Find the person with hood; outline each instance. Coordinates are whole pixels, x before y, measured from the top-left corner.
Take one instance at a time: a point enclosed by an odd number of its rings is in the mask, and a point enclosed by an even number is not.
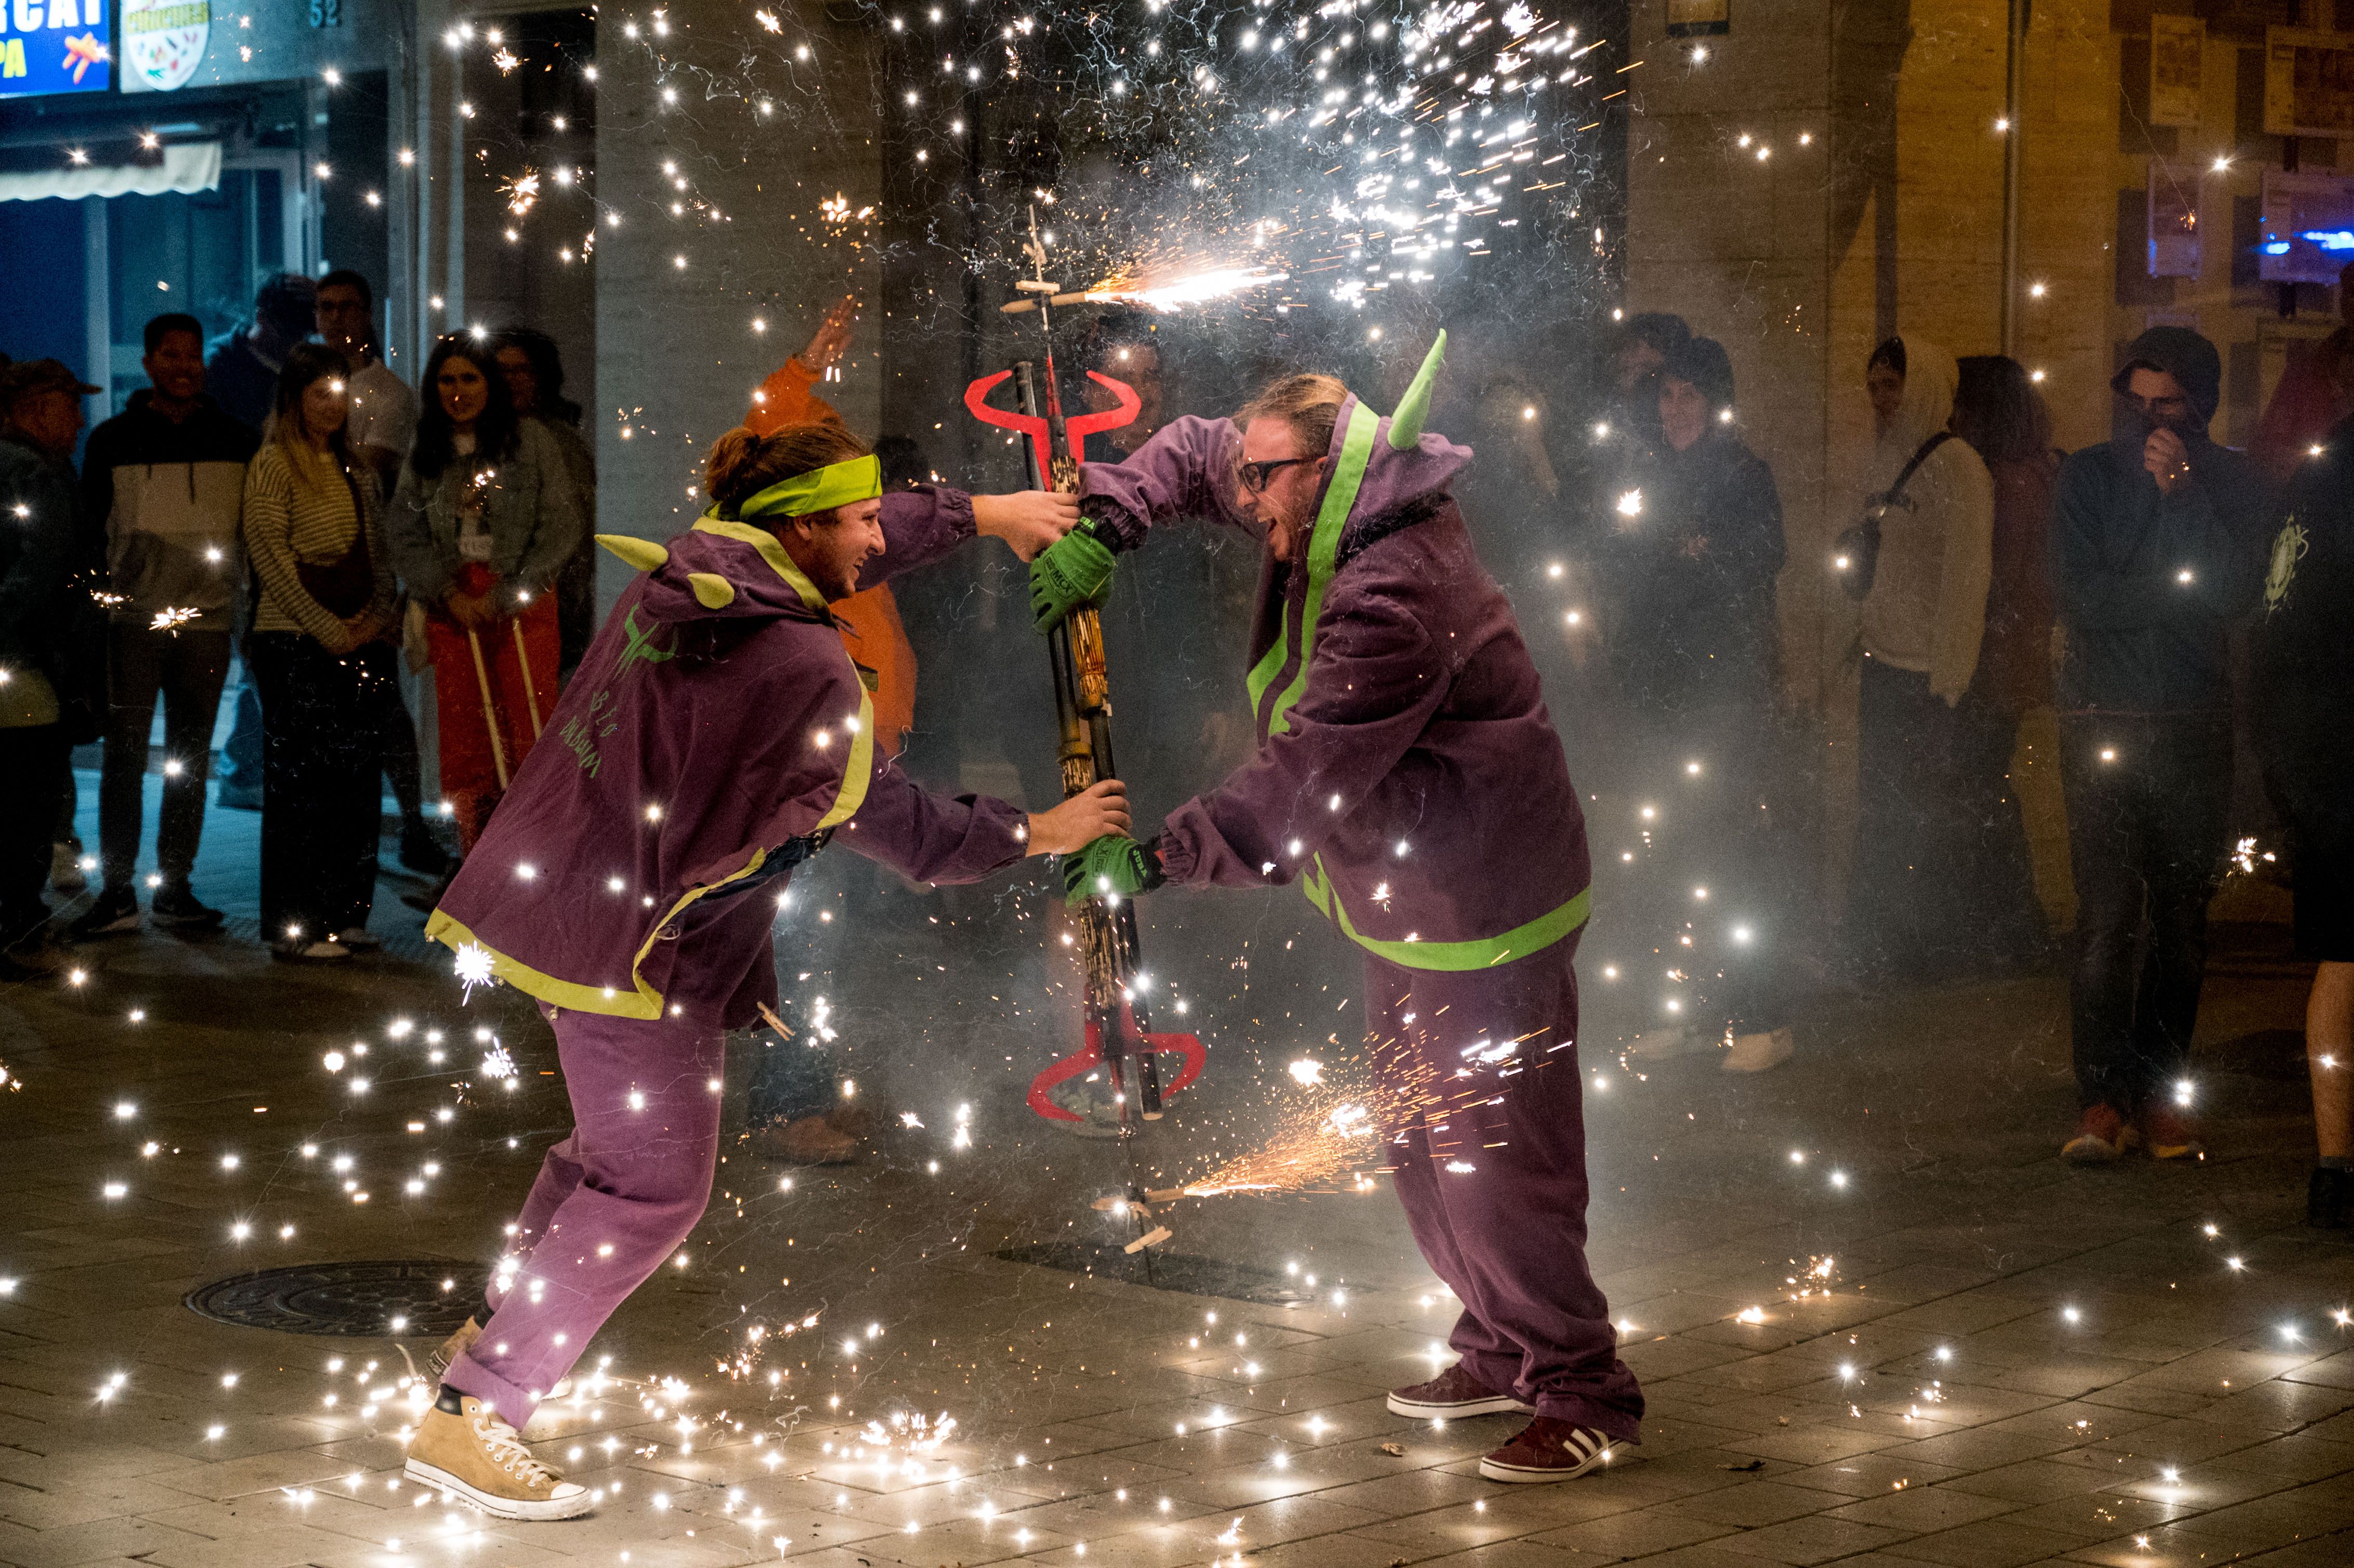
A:
[[[1992,567],[1993,487],[1984,461],[1949,429],[1958,373],[1954,356],[1920,337],[1895,337],[1875,348],[1865,373],[1878,437],[1871,468],[1881,540],[1861,614],[1858,834],[1845,938],[1851,962],[1867,977],[1932,980],[1971,972],[1983,942],[1966,912],[1981,822],[1959,780],[1975,747],[1976,706],[1964,706],[1979,659]]]
[[[441,1388],[408,1448],[407,1475],[504,1519],[564,1519],[588,1511],[591,1495],[535,1459],[516,1436],[613,1310],[673,1254],[704,1212],[716,1166],[725,1033],[774,1012],[778,995],[770,929],[792,868],[833,839],[920,882],[972,882],[1034,853],[1066,853],[1129,823],[1122,788],[1111,780],[1034,816],[987,796],[944,799],[917,787],[875,746],[873,702],[829,608],[872,580],[934,560],[977,530],[970,496],[940,488],[883,494],[877,461],[840,424],[810,422],[759,436],[739,427],[712,444],[705,477],[714,509],[667,545],[606,535],[599,541],[637,568],[504,801],[426,928],[457,951],[461,974],[503,980],[537,1000],[552,1023],[576,1126],[547,1155],[484,1305],[443,1347]]]
[[[1774,770],[1778,636],[1776,582],[1786,556],[1781,511],[1771,469],[1735,433],[1734,368],[1721,343],[1697,336],[1670,349],[1658,372],[1660,449],[1646,477],[1640,510],[1617,515],[1608,547],[1618,622],[1606,631],[1621,705],[1630,724],[1632,782],[1640,798],[1666,809],[1638,862],[1615,869],[1642,916],[1622,927],[1652,949],[1681,947],[1695,984],[1676,1001],[1675,1025],[1698,1032],[1709,1046],[1734,1042],[1720,1062],[1727,1071],[1765,1071],[1793,1054],[1786,998],[1773,978],[1789,966],[1795,932],[1776,906],[1788,876],[1776,866]]]
[[[10,364],[0,371],[0,505],[12,525],[0,528],[0,981],[37,980],[55,970],[44,892],[53,862],[52,838],[69,762],[72,645],[69,581],[80,528],[71,454],[83,425],[81,398],[98,393],[55,359]]]
[[[2073,878],[2079,903],[2070,1022],[2081,1121],[2062,1153],[2076,1162],[2108,1162],[2145,1140],[2157,1159],[2202,1154],[2183,1078],[2203,979],[2207,907],[2225,866],[2233,740],[2226,633],[2257,601],[2274,499],[2257,466],[2207,437],[2219,400],[2221,361],[2212,343],[2187,327],[2157,326],[2135,340],[2111,385],[2121,401],[2116,436],[2069,456],[2060,471],[2050,537],[2052,590],[2064,642],[2057,691]]]
[[[104,529],[107,577],[112,598],[108,628],[109,705],[100,795],[101,891],[69,930],[74,940],[138,928],[141,918],[133,877],[142,837],[150,733],[159,694],[164,709],[164,759],[151,915],[163,925],[200,929],[220,925],[222,913],[199,902],[188,885],[201,839],[214,726],[230,659],[242,559],[239,528],[246,468],[260,444],[255,434],[206,394],[201,323],[192,315],[166,313],[146,323],[143,361],[151,387],[133,393],[123,412],[98,425],[86,444],[82,481],[83,515]]]
[[[1174,884],[1257,888],[1294,885],[1365,953],[1367,1046],[1396,1187],[1422,1255],[1464,1304],[1450,1341],[1461,1359],[1435,1380],[1390,1393],[1393,1413],[1434,1418],[1518,1411],[1534,1419],[1479,1467],[1489,1479],[1564,1480],[1604,1464],[1613,1443],[1637,1441],[1644,1402],[1585,1258],[1586,1197],[1574,958],[1589,904],[1587,852],[1579,804],[1527,650],[1503,594],[1480,564],[1448,486],[1473,454],[1421,427],[1445,340],[1443,332],[1392,419],[1383,419],[1331,376],[1293,374],[1268,386],[1234,418],[1176,418],[1119,465],[1084,465],[1079,505],[1087,521],[1033,563],[1033,604],[1042,630],[1107,591],[1115,557],[1168,518],[1208,517],[1257,535],[1266,546],[1246,679],[1257,745],[1254,758],[1214,789],[1180,806],[1147,843],[1123,836],[1092,843],[1064,868],[1073,899]]]
[[[2294,895],[2295,938],[2298,958],[2317,962],[2306,1011],[2306,1044],[2318,1159],[2308,1185],[2307,1224],[2338,1230],[2354,1223],[2354,788],[2349,788],[2344,745],[2354,730],[2354,680],[2349,680],[2347,628],[2354,623],[2354,418],[2327,432],[2292,483],[2285,520],[2274,541],[2252,652],[2252,726],[2269,792],[2284,821]]]

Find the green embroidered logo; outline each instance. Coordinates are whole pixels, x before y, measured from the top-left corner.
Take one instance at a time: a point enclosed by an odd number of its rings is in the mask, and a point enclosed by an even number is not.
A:
[[[642,662],[649,663],[665,662],[675,656],[675,650],[664,651],[656,648],[652,641],[652,630],[642,630],[635,619],[635,606],[625,613],[624,630],[627,643],[616,665],[615,677],[617,681],[637,662]]]
[[[2274,543],[2264,598],[2268,616],[2285,605],[2296,574],[2298,561],[2309,549],[2309,539],[2306,530],[2292,515],[2276,536]]]
[[[675,649],[664,651],[652,644],[652,630],[639,628],[633,605],[624,615],[626,643],[613,671],[612,684],[594,694],[583,714],[569,717],[559,731],[558,740],[574,754],[577,765],[593,779],[598,775],[602,760],[596,742],[613,734],[618,727],[619,691],[634,665],[664,662],[675,657]]]

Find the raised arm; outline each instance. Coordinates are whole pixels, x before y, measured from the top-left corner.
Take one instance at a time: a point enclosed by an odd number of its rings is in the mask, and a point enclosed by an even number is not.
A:
[[[2218,482],[2194,469],[2192,481],[2169,496],[2158,494],[2150,528],[2127,543],[2104,524],[2115,498],[2104,493],[2098,464],[2102,448],[2073,455],[2062,468],[2054,503],[2049,544],[2053,597],[2062,621],[2084,630],[2127,630],[2174,623],[2190,606],[2227,620],[2250,608],[2262,580],[2264,542],[2273,510],[2270,493],[2261,483],[2233,484],[2226,473]],[[2157,491],[2156,482],[2139,469],[2110,482]]]
[[[860,589],[871,588],[906,572],[936,563],[976,534],[974,496],[945,486],[919,486],[913,489],[888,491],[882,497],[881,525],[885,538],[881,556],[867,560],[858,578]]]
[[[1118,464],[1083,464],[1080,494],[1080,512],[1111,530],[1122,549],[1135,547],[1151,526],[1177,518],[1200,517],[1259,533],[1261,529],[1234,504],[1240,433],[1229,419],[1183,417],[1159,429],[1142,447]]]

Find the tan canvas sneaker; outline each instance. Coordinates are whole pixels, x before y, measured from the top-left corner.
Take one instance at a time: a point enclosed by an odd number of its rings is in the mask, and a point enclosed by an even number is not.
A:
[[[457,1359],[470,1351],[480,1339],[483,1330],[480,1322],[471,1315],[464,1323],[451,1334],[429,1358],[427,1365],[429,1381],[439,1384]],[[559,1402],[570,1398],[575,1381],[567,1376],[560,1379],[542,1398],[546,1402]]]
[[[454,1414],[439,1408],[429,1409],[411,1439],[404,1474],[408,1479],[435,1488],[496,1518],[518,1520],[558,1520],[586,1515],[593,1506],[588,1489],[561,1478],[559,1474],[535,1457],[514,1428],[477,1398],[461,1395],[461,1414]]]

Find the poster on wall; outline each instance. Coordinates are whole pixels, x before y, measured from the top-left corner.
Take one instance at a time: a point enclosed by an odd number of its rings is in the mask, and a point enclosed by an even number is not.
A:
[[[109,40],[108,0],[12,0],[0,7],[0,98],[108,90],[112,79],[112,52]]]
[[[2151,16],[2151,75],[2149,120],[2153,125],[2196,129],[2200,122],[2204,22],[2194,16],[2158,15]]]
[[[2268,134],[2332,138],[2354,137],[2354,35],[2279,27],[2267,32],[2264,128]]]
[[[2354,177],[2331,172],[2289,172],[2267,169],[2263,175],[2259,249],[2259,278],[2265,282],[2335,283],[2342,268],[2354,259]]]
[[[2198,176],[2170,167],[2158,158],[2149,160],[2147,180],[2147,270],[2150,277],[2197,278],[2200,270],[2201,252],[2198,205]]]
[[[207,54],[211,22],[209,0],[122,0],[123,91],[170,91],[183,87],[194,78]]]

